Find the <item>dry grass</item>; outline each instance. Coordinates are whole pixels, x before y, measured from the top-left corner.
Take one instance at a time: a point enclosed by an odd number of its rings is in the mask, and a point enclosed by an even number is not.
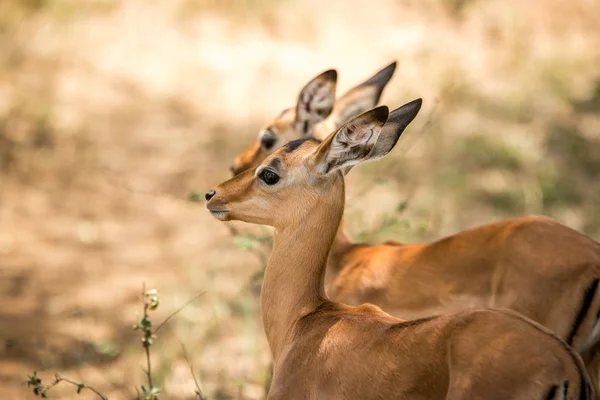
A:
[[[354,170],[349,179],[347,225],[353,236],[374,241],[393,239],[409,242],[430,239],[505,217],[541,212],[600,239],[600,74],[600,32],[597,27],[600,4],[590,0],[480,1],[402,0],[331,2],[310,1],[234,0],[223,1],[7,0],[0,2],[0,302],[0,385],[6,398],[25,398],[22,382],[31,370],[60,372],[98,387],[111,398],[126,398],[133,388],[123,383],[143,381],[143,356],[132,325],[141,283],[161,289],[163,317],[198,292],[207,291],[203,300],[184,309],[160,336],[154,354],[158,385],[167,393],[164,398],[192,398],[195,386],[181,350],[181,339],[210,399],[261,398],[269,356],[259,317],[258,290],[252,278],[261,267],[260,259],[236,246],[226,225],[212,219],[201,205],[186,202],[187,192],[204,190],[226,178],[230,159],[253,139],[262,123],[293,102],[302,83],[325,68],[338,67],[343,91],[394,59],[401,63],[383,99],[391,108],[421,95],[425,100],[424,109],[392,157]],[[269,233],[236,223],[242,231]],[[395,210],[408,199],[407,208],[400,213]]]

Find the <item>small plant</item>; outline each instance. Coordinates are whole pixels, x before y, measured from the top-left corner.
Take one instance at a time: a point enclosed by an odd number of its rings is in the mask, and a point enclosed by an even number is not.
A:
[[[28,387],[33,387],[33,391],[34,395],[44,398],[47,398],[47,393],[54,387],[60,383],[63,382],[70,384],[76,387],[77,394],[81,393],[83,389],[89,390],[95,393],[99,398],[103,400],[107,400],[107,398],[96,389],[84,383],[78,382],[62,376],[56,373],[53,381],[47,385],[43,384],[42,380],[37,376],[37,372],[35,370],[32,375],[28,376],[28,380],[26,382]]]
[[[154,386],[152,375],[152,367],[150,353],[150,347],[153,345],[156,338],[156,334],[167,322],[181,311],[188,305],[203,295],[205,293],[200,293],[191,299],[172,313],[163,321],[154,328],[148,313],[157,309],[160,303],[157,289],[152,289],[146,290],[144,285],[141,297],[143,308],[142,314],[137,313],[137,322],[132,329],[142,331],[141,341],[146,354],[146,368],[144,369],[147,379],[147,384],[141,385],[141,393],[136,389],[138,393],[138,398],[142,400],[158,400],[158,396],[161,392],[159,387]],[[33,388],[34,395],[47,399],[47,393],[59,383],[64,382],[72,385],[76,387],[77,395],[85,389],[93,392],[102,400],[108,399],[96,389],[84,383],[75,381],[55,373],[55,377],[53,381],[48,384],[44,384],[41,378],[37,375],[37,371],[33,371],[33,374],[27,377],[26,385]],[[204,396],[187,355],[185,348],[181,343],[184,357],[188,365],[196,386],[195,397],[200,400],[207,400]]]
[[[142,345],[145,351],[147,365],[145,371],[147,378],[147,385],[141,385],[142,392],[139,396],[140,399],[147,400],[158,400],[158,396],[160,389],[154,385],[152,377],[152,367],[150,353],[150,348],[153,344],[156,337],[156,333],[172,318],[192,302],[202,296],[205,293],[201,293],[191,299],[182,306],[172,313],[154,329],[152,322],[149,317],[149,311],[153,311],[157,309],[160,303],[157,289],[145,290],[145,286],[142,291],[141,299],[143,306],[143,313],[137,316],[137,323],[133,326],[134,330],[142,330]],[[205,399],[187,356],[185,349],[182,344],[185,359],[189,366],[196,386],[195,394],[198,399],[205,400]]]
[[[160,388],[154,386],[152,378],[152,369],[150,353],[150,349],[156,336],[152,328],[152,323],[149,317],[149,311],[153,311],[157,309],[160,302],[157,290],[154,288],[146,291],[144,287],[141,299],[143,304],[143,313],[140,317],[138,313],[138,320],[136,325],[133,326],[134,330],[142,330],[142,345],[145,351],[147,364],[145,372],[146,373],[148,386],[144,385],[141,386],[142,392],[140,398],[147,400],[158,400],[158,395],[160,392]]]

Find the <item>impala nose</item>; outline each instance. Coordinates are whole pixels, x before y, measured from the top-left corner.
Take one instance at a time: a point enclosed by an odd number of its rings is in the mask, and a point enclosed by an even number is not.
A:
[[[206,201],[208,201],[216,194],[215,190],[213,190],[211,191],[206,193],[205,196]]]

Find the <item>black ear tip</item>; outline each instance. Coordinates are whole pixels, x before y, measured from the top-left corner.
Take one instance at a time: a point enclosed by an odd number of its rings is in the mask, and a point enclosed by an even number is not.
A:
[[[420,110],[422,105],[422,99],[418,98],[396,109],[391,112],[389,117],[389,121],[397,121],[404,120],[408,117],[412,121],[416,116]]]
[[[399,110],[407,110],[413,111],[416,113],[421,110],[422,102],[422,98],[418,98],[414,100],[408,103],[407,103],[398,109]]]
[[[384,77],[389,81],[393,75],[396,69],[397,65],[397,61],[393,61],[393,62],[380,71],[381,72],[377,75],[380,75]]]
[[[333,81],[333,82],[337,81],[337,71],[334,69],[329,69],[321,74],[320,77],[321,78],[327,81]]]

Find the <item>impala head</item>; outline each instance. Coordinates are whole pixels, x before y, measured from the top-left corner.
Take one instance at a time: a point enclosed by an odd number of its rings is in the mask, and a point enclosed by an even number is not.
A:
[[[285,145],[266,158],[258,167],[246,171],[219,185],[206,194],[207,206],[212,215],[221,220],[237,220],[280,227],[303,218],[323,196],[333,196],[335,190],[343,190],[343,177],[341,171],[346,171],[358,163],[383,157],[395,146],[400,135],[417,114],[421,106],[421,99],[417,99],[388,114],[388,108],[383,106],[373,109],[354,118],[321,142],[313,138],[295,140]]]
[[[286,143],[293,140],[310,138],[314,136],[315,132],[325,120],[331,120],[330,129],[336,129],[350,118],[368,110],[374,107],[378,102],[384,88],[391,78],[396,68],[396,61],[383,69],[366,81],[350,90],[336,101],[335,94],[338,73],[334,70],[327,70],[309,81],[300,92],[295,106],[285,110],[260,130],[257,140],[245,151],[236,158],[230,169],[234,175],[260,165],[264,159]]]

